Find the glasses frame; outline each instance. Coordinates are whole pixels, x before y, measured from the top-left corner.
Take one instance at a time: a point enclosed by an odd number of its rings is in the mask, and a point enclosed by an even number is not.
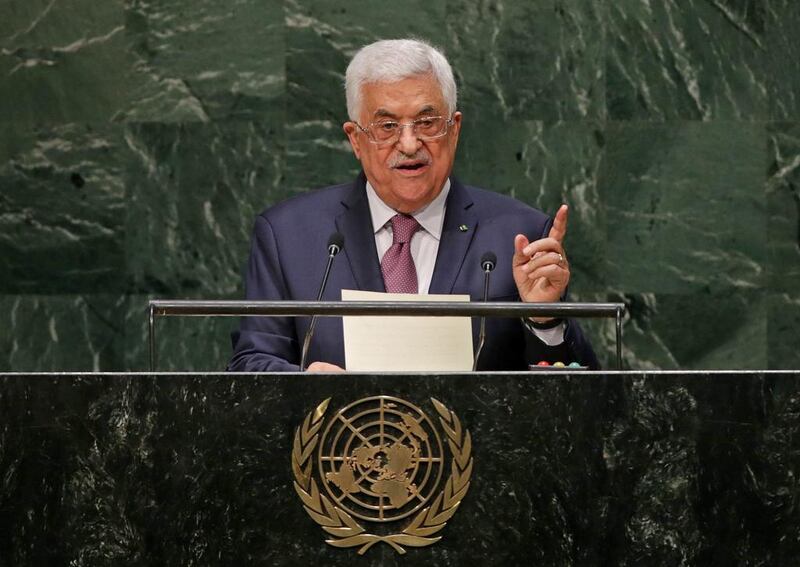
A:
[[[370,129],[381,122],[371,122],[366,128],[361,126],[357,121],[352,121],[367,137],[370,143],[380,146],[384,146],[397,143],[401,138],[403,129],[410,126],[412,132],[420,141],[432,141],[443,137],[447,135],[454,121],[453,115],[445,120],[445,125],[441,133],[433,136],[420,135],[416,130],[416,126],[418,121],[440,118],[444,119],[446,117],[439,115],[434,116],[425,116],[415,119],[407,123],[391,120],[386,121],[398,123],[398,130],[396,136],[382,141],[375,139]]]

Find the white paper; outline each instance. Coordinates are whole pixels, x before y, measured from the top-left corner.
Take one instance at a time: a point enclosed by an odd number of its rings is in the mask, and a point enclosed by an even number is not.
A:
[[[473,362],[473,352],[471,322],[470,317],[344,316],[343,323],[346,369],[350,371],[471,371]],[[392,302],[415,301],[470,301],[469,295],[438,295],[394,294],[353,290],[342,290],[342,301],[383,301]]]

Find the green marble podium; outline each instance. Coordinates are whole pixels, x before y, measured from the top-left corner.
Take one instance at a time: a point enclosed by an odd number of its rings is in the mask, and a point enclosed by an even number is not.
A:
[[[792,564],[800,552],[800,514],[797,470],[800,458],[800,372],[638,373],[606,372],[573,374],[505,373],[436,375],[162,374],[0,374],[0,565],[402,565],[406,564],[469,565],[673,565]],[[296,427],[327,397],[331,410],[376,394],[396,396],[435,414],[429,398],[436,398],[453,411],[471,435],[474,464],[469,491],[434,545],[399,554],[388,545],[378,544],[361,554],[325,544],[326,534],[306,512],[293,486],[292,453]]]

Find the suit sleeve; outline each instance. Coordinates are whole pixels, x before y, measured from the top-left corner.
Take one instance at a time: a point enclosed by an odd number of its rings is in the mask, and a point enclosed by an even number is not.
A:
[[[299,371],[299,352],[295,326],[291,317],[242,317],[239,330],[232,334],[233,355],[227,367],[228,371],[243,371],[252,372]],[[245,280],[246,296],[247,300],[284,300],[291,298],[284,278],[278,246],[272,226],[264,216],[259,216],[256,220],[251,245],[251,250]]]
[[[550,346],[543,342],[531,332],[520,322],[525,335],[526,359],[530,365],[542,361],[553,363],[559,361],[566,363],[577,362],[594,370],[601,369],[598,360],[589,341],[586,337],[577,321],[573,319],[567,319],[564,337],[564,342],[558,345]],[[552,217],[545,225],[540,238],[546,237],[549,233],[552,223]],[[565,291],[562,301],[567,301],[567,292]]]

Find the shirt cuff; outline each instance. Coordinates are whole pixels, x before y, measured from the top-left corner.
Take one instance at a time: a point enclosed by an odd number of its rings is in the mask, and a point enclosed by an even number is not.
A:
[[[525,326],[526,329],[533,334],[541,341],[548,346],[557,346],[563,344],[566,326],[566,321],[563,321],[555,327],[548,329],[540,329],[535,327],[526,320],[524,320]]]

